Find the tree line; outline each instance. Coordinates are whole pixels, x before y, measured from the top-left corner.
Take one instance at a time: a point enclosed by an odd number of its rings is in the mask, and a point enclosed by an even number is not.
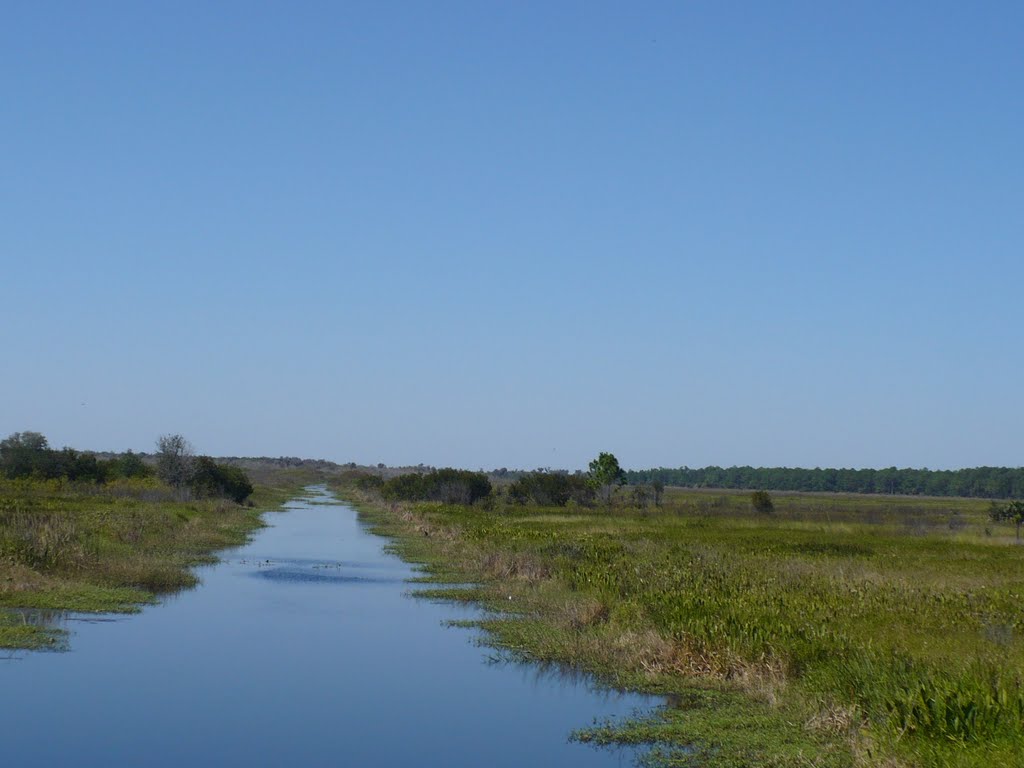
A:
[[[603,452],[590,463],[588,473],[571,475],[566,472],[542,470],[520,473],[511,483],[495,487],[486,473],[451,468],[433,469],[403,473],[389,479],[351,467],[345,476],[360,489],[374,493],[389,501],[436,501],[449,504],[474,504],[499,500],[518,505],[566,506],[571,503],[581,506],[592,506],[599,500],[610,508],[615,491],[625,483],[624,474],[614,454]]]
[[[882,469],[827,469],[728,467],[711,466],[703,468],[662,468],[626,471],[626,480],[631,484],[647,484],[657,481],[676,487],[819,492],[970,497],[1006,499],[1024,497],[1024,468],[986,467],[953,470],[901,469],[894,467]]]
[[[104,483],[121,478],[139,478],[152,477],[155,471],[144,462],[140,456],[129,451],[113,459],[102,460],[90,453],[77,451],[71,448],[52,449],[44,435],[29,431],[13,433],[0,442],[0,475],[10,479],[62,479],[85,482]]]
[[[102,484],[125,478],[156,478],[177,490],[183,497],[206,498],[229,498],[242,504],[255,490],[244,470],[230,465],[218,463],[208,456],[196,456],[190,444],[181,435],[166,435],[159,438],[153,464],[147,463],[141,456],[130,451],[110,459],[100,459],[91,453],[77,451],[71,448],[52,449],[45,436],[37,432],[26,431],[13,433],[0,442],[0,475],[9,479],[63,480]]]

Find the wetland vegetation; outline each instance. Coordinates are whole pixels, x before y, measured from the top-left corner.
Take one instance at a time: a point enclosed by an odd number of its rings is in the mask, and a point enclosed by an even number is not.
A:
[[[967,498],[669,488],[658,476],[627,478],[609,453],[591,465],[591,473],[480,472],[422,467],[407,471],[240,459],[226,462],[195,456],[180,435],[161,440],[157,454],[104,457],[51,448],[31,433],[17,433],[0,446],[0,648],[61,647],[62,635],[30,611],[132,611],[157,596],[196,584],[191,566],[212,560],[217,549],[243,543],[260,524],[259,511],[282,503],[305,484],[327,477],[401,556],[424,567],[418,592],[425,597],[478,603],[492,610],[472,623],[484,629],[487,642],[516,658],[570,667],[593,675],[609,686],[665,695],[672,704],[638,720],[597,724],[576,734],[578,741],[648,745],[653,763],[727,768],[798,765],[825,768],[973,768],[1024,763],[1024,617],[1024,547],[1018,547],[1022,502]]]
[[[1020,764],[1024,756],[1024,618],[1024,549],[1015,546],[1014,525],[995,523],[987,500],[814,494],[769,494],[662,489],[658,505],[621,490],[614,508],[582,505],[568,492],[557,507],[523,503],[522,485],[511,494],[507,484],[474,505],[386,500],[351,472],[336,487],[356,502],[377,530],[393,538],[396,552],[425,567],[424,596],[481,602],[496,611],[482,623],[493,645],[529,659],[570,665],[593,673],[610,685],[668,694],[679,704],[645,721],[596,727],[578,734],[579,739],[606,742],[653,742],[666,764],[712,766],[983,766]],[[527,484],[552,498],[540,480]]]
[[[213,560],[215,550],[244,543],[251,532],[260,526],[260,512],[285,502],[311,477],[300,469],[263,472],[255,489],[242,471],[200,456],[178,486],[162,481],[154,470],[132,453],[108,460],[66,449],[54,452],[37,433],[16,433],[0,446],[0,648],[59,648],[64,637],[47,622],[35,620],[37,611],[131,612],[160,595],[196,585],[192,566]]]

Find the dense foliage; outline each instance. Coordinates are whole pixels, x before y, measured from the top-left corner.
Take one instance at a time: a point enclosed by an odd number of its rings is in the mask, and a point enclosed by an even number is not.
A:
[[[510,501],[520,504],[532,503],[541,506],[553,506],[562,507],[571,501],[584,506],[592,504],[595,498],[595,490],[585,477],[557,472],[538,472],[523,475],[508,485],[507,494]]]
[[[485,474],[464,470],[444,468],[421,474],[413,473],[401,475],[382,483],[380,487],[381,496],[389,500],[420,501],[438,501],[446,503],[471,504],[490,495],[491,485]]]
[[[589,463],[588,472],[588,480],[595,489],[603,502],[610,507],[616,489],[626,483],[626,476],[614,454],[607,452],[601,452],[598,457]]]
[[[237,467],[217,463],[209,456],[198,456],[194,462],[190,485],[192,491],[198,498],[211,497],[220,497],[229,498],[238,503],[243,503],[253,492],[254,488],[245,472]]]
[[[900,469],[893,467],[882,469],[824,469],[731,467],[727,468],[713,466],[702,468],[664,468],[626,471],[627,481],[632,484],[650,483],[655,480],[676,487],[791,491],[948,496],[986,498],[1011,498],[1024,496],[1024,468],[984,467],[954,470]]]
[[[162,437],[158,443],[157,466],[156,472],[137,455],[130,451],[110,459],[99,459],[93,454],[68,448],[57,450],[50,448],[46,437],[36,432],[18,432],[0,442],[0,476],[10,479],[59,480],[104,484],[121,479],[149,478],[157,474],[160,480],[184,492],[184,496],[230,498],[239,503],[243,502],[253,493],[253,487],[246,473],[241,468],[217,463],[208,456],[193,457],[187,441],[177,435]]]
[[[63,479],[88,482],[103,483],[120,478],[138,478],[151,476],[153,472],[138,456],[130,452],[109,460],[99,460],[93,454],[79,452],[70,448],[56,450],[49,447],[47,439],[42,434],[31,432],[13,433],[0,443],[0,475],[10,479],[34,478],[39,479]]]

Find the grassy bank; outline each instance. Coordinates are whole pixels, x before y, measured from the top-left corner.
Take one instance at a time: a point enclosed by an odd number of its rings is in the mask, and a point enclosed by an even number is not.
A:
[[[261,477],[250,507],[219,499],[180,501],[172,490],[152,480],[115,482],[106,485],[76,484],[60,481],[0,480],[0,647],[16,648],[60,647],[64,635],[45,620],[46,612],[70,610],[88,612],[131,612],[160,595],[196,585],[191,566],[215,560],[214,552],[225,547],[242,545],[260,524],[260,512],[279,506],[313,478],[308,473],[278,472]]]
[[[573,664],[614,685],[670,694],[675,704],[650,721],[590,729],[578,737],[598,741],[656,742],[669,764],[712,766],[980,766],[1024,764],[1024,644],[1021,640],[1024,548],[1014,546],[1013,529],[988,523],[985,501],[819,495],[775,495],[775,514],[754,513],[747,494],[672,492],[662,508],[604,510],[497,506],[491,509],[433,504],[387,505],[364,496],[361,511],[408,560],[422,563],[433,584],[425,594],[479,601],[499,611],[482,623],[494,645],[536,660]],[[443,585],[467,582],[479,585],[467,590]]]

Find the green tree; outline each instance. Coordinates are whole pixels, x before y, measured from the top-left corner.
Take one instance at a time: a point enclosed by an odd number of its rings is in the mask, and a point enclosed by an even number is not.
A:
[[[602,452],[598,457],[590,462],[588,466],[588,475],[589,481],[607,507],[611,507],[613,497],[616,490],[625,483],[625,473],[621,468],[617,459],[612,453]]]
[[[113,471],[117,476],[125,478],[142,478],[152,476],[153,470],[143,462],[142,458],[129,450],[119,457],[113,460]]]
[[[51,453],[47,439],[40,433],[27,431],[13,433],[0,442],[0,472],[10,478],[36,476],[45,476]]]
[[[1006,521],[1013,522],[1016,527],[1016,537],[1018,541],[1021,539],[1021,528],[1024,523],[1024,501],[1018,500],[1014,500],[1002,505],[993,503],[990,509],[990,518],[995,522]]]
[[[0,442],[0,451],[11,449],[22,449],[34,451],[41,451],[49,448],[48,442],[46,437],[40,433],[29,431],[23,432],[15,432]]]

